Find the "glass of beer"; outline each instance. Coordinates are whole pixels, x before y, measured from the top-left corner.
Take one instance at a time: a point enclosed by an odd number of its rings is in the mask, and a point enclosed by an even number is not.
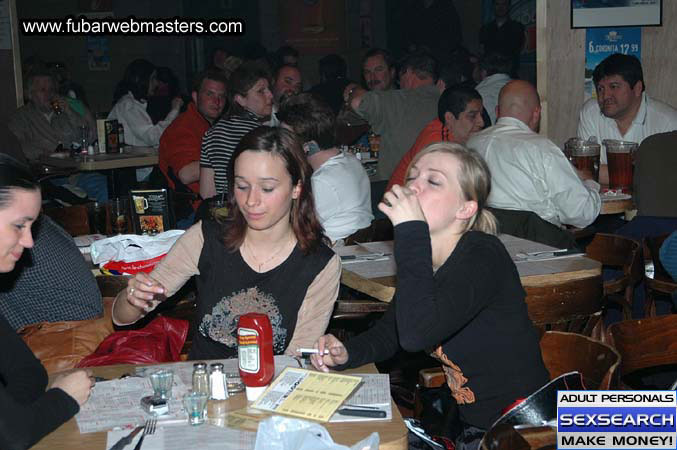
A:
[[[581,173],[584,179],[592,179],[597,182],[599,179],[600,153],[601,147],[598,143],[591,141],[587,141],[580,138],[570,138],[565,144],[565,154],[569,160]]]
[[[117,198],[111,201],[111,211],[112,231],[116,234],[123,234],[127,232],[127,226],[128,204],[126,198]]]
[[[633,183],[634,159],[634,154],[638,147],[637,143],[633,142],[607,139],[602,142],[606,149],[609,175],[609,188],[613,190],[620,190],[625,193],[631,192]]]

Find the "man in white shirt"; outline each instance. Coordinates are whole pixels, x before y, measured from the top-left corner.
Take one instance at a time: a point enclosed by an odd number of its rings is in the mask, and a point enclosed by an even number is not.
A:
[[[492,177],[492,189],[487,204],[492,207],[511,210],[532,211],[545,220],[557,226],[565,224],[583,228],[592,223],[598,216],[601,205],[599,185],[592,180],[582,181],[563,153],[553,142],[537,133],[541,115],[540,100],[535,88],[527,81],[515,80],[508,83],[500,92],[497,124],[476,134],[468,140],[467,146],[478,151],[488,164]]]
[[[646,95],[641,64],[637,58],[631,55],[613,54],[598,64],[593,73],[593,79],[597,94],[597,99],[590,98],[583,106],[580,113],[578,129],[578,136],[587,139],[594,136],[600,142],[605,139],[614,139],[635,142],[639,144],[647,137],[659,133],[668,132],[677,129],[677,110],[666,104],[652,98]],[[601,167],[599,175],[600,183],[608,185],[608,172],[606,152],[602,147],[600,158]]]
[[[282,126],[294,132],[301,141],[309,163],[314,171],[311,180],[316,212],[327,237],[331,240],[333,245],[341,245],[344,239],[360,229],[368,227],[373,219],[372,211],[370,182],[366,172],[359,160],[354,155],[340,151],[336,146],[335,131],[335,116],[330,107],[310,94],[300,94],[284,102],[278,114]]]
[[[480,62],[480,75],[482,79],[475,88],[481,95],[483,105],[489,116],[491,121],[490,125],[496,124],[496,108],[500,91],[511,79],[509,73],[512,67],[512,60],[506,55],[497,52],[493,52],[484,56]]]

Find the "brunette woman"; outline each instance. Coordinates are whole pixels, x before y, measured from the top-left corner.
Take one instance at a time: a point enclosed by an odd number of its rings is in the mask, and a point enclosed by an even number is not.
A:
[[[229,165],[232,160],[233,152],[244,135],[261,125],[272,113],[273,96],[270,90],[269,81],[269,74],[263,66],[253,62],[248,62],[236,69],[231,76],[227,87],[228,109],[223,118],[216,123],[203,137],[200,161],[200,194],[203,199],[207,199],[217,195],[228,194],[228,187],[231,180],[228,179]]]
[[[28,347],[4,318],[0,315],[0,340],[2,347],[0,354],[0,449],[27,449],[74,416],[88,399],[94,382],[86,371],[80,370],[56,377],[48,389],[47,372]],[[0,273],[10,273],[26,248],[33,248],[31,227],[39,215],[41,206],[41,193],[38,185],[26,167],[7,155],[0,155]]]
[[[210,221],[199,222],[187,231],[150,275],[138,274],[117,297],[113,311],[113,321],[120,326],[137,321],[158,305],[158,295],[172,296],[190,277],[195,276],[199,293],[197,306],[192,325],[195,332],[189,359],[213,359],[237,356],[236,328],[239,316],[248,312],[267,313],[273,328],[275,354],[294,354],[298,348],[313,344],[325,332],[338,292],[340,273],[340,259],[326,246],[320,223],[316,217],[310,179],[312,172],[297,138],[287,130],[260,126],[245,136],[235,150],[229,177],[229,216],[221,223]]]

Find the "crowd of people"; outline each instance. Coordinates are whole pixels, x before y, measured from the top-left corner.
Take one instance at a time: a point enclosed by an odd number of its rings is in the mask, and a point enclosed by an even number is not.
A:
[[[349,80],[346,61],[335,53],[319,60],[320,83],[307,89],[298,62],[304,55],[286,46],[272,56],[258,51],[248,55],[221,48],[213,49],[210,67],[196,74],[188,96],[183,97],[173,73],[144,59],[132,60],[115,89],[109,117],[123,124],[126,145],[159,147],[159,168],[169,189],[196,194],[191,213],[181,223],[187,230],[152,272],[136,274],[114,300],[112,320],[118,328],[137,323],[193,278],[199,293],[191,326],[194,333],[189,359],[231,358],[237,355],[236,329],[238,316],[251,311],[267,313],[273,328],[275,354],[295,355],[302,346],[320,350],[311,360],[317,370],[339,370],[389,358],[399,350],[430,351],[443,365],[450,393],[459,406],[462,430],[457,439],[457,449],[476,449],[484,433],[507,406],[535,391],[548,380],[535,330],[529,319],[517,269],[496,234],[510,227],[510,212],[530,213],[544,229],[564,234],[566,227],[584,228],[597,222],[601,207],[600,184],[608,184],[607,158],[602,152],[599,181],[575,168],[556,144],[539,133],[541,102],[535,86],[516,77],[525,29],[508,15],[509,0],[495,0],[495,18],[480,33],[485,52],[478,60],[460,48],[415,48],[397,60],[387,49],[373,48],[363,53],[360,82]],[[26,78],[27,103],[11,118],[1,152],[20,156],[0,155],[0,272],[4,273],[0,299],[0,331],[6,349],[0,359],[0,447],[27,448],[75,414],[88,397],[93,381],[84,370],[56,378],[47,391],[45,370],[16,333],[21,326],[42,321],[89,319],[101,315],[101,297],[85,264],[60,277],[79,288],[70,291],[45,275],[61,258],[78,259],[77,251],[59,225],[40,215],[41,191],[27,164],[79,141],[94,142],[96,127],[82,90],[71,82],[57,81],[56,71],[38,63]],[[661,152],[651,150],[675,142],[677,110],[647,95],[639,59],[616,53],[600,63],[593,74],[597,96],[581,107],[578,134],[582,139],[619,139],[640,143],[636,182],[638,193],[647,191],[646,168],[660,164]],[[344,342],[326,332],[340,286],[341,262],[333,249],[368,227],[380,212],[393,226],[398,283],[391,307],[368,331]],[[355,155],[343,149],[337,128],[358,116],[381,140],[377,170],[371,178]],[[89,198],[103,202],[109,198],[106,174],[90,173],[48,180],[53,186],[73,185],[85,190]],[[646,195],[636,199],[638,208],[651,216],[672,217],[677,230],[677,214]],[[227,215],[216,220],[200,209],[214,199],[226,204]],[[661,256],[674,263],[673,238]],[[148,181],[148,170],[137,170],[136,181]]]

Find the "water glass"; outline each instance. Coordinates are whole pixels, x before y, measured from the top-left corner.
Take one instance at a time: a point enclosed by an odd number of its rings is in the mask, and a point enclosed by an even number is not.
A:
[[[173,383],[173,371],[169,370],[161,369],[150,374],[150,379],[151,383],[154,393],[154,397],[166,400],[171,398],[172,387]]]
[[[185,395],[183,399],[184,406],[186,410],[189,424],[195,426],[205,423],[206,409],[208,397],[206,393],[193,391]]]

